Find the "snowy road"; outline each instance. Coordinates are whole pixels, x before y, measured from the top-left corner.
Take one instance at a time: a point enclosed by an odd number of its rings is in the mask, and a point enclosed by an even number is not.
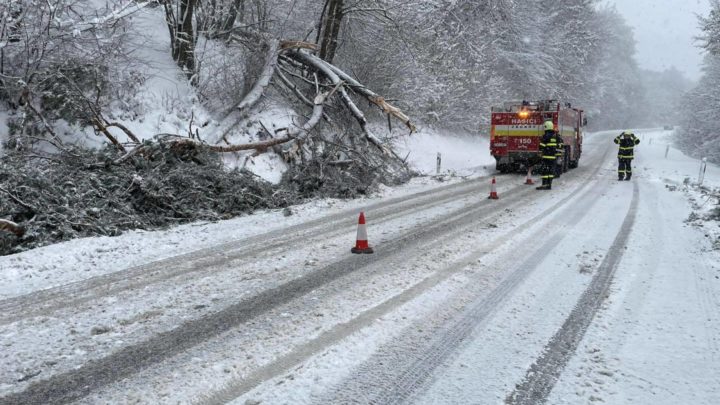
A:
[[[488,200],[487,175],[444,186],[427,186],[388,197],[302,210],[290,217],[270,213],[234,220],[232,232],[221,224],[187,230],[186,238],[197,243],[176,242],[183,250],[159,247],[154,258],[141,246],[119,245],[122,240],[70,244],[66,251],[42,248],[50,258],[33,266],[32,252],[0,260],[6,282],[0,303],[0,334],[3,344],[0,366],[0,403],[290,403],[570,403],[587,402],[720,403],[720,271],[712,233],[686,223],[691,207],[681,181],[697,169],[692,159],[664,159],[663,132],[647,132],[639,149],[633,182],[615,181],[615,149],[607,132],[588,137],[581,166],[558,179],[549,193],[522,184],[523,176],[498,176],[499,201]],[[360,208],[366,212],[373,255],[349,255]],[[173,235],[143,236],[146,246],[159,246]],[[116,252],[138,250],[139,264]],[[720,183],[720,172],[712,166],[707,177]]]

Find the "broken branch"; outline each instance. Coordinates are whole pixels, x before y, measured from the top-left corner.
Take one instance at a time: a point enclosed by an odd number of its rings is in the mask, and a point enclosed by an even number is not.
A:
[[[25,233],[25,229],[21,226],[14,222],[4,219],[0,219],[0,230],[10,232],[14,234],[19,237],[22,237]]]

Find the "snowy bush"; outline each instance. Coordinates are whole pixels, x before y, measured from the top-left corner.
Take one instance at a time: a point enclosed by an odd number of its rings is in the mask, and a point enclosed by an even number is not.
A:
[[[83,126],[92,125],[93,113],[93,108],[100,109],[106,102],[108,79],[107,75],[108,71],[106,66],[95,64],[89,64],[81,60],[69,60],[59,65],[50,65],[42,76],[41,84],[37,88],[41,101],[41,105],[46,117],[50,119],[62,119],[71,124],[79,124]]]
[[[130,121],[135,120],[143,116],[146,112],[143,107],[144,103],[137,96],[147,79],[143,74],[138,71],[133,69],[120,71],[118,74],[120,80],[111,82],[111,102],[114,108],[107,113],[111,119],[118,119]]]

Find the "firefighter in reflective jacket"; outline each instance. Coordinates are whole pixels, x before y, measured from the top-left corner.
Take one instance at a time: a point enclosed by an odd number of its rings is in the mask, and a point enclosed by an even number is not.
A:
[[[557,155],[557,135],[554,129],[554,125],[552,121],[546,121],[544,124],[545,131],[540,140],[541,162],[541,171],[542,185],[536,188],[539,190],[550,190],[551,188],[555,170]]]
[[[631,179],[632,173],[631,163],[634,156],[634,146],[639,144],[640,140],[629,130],[625,130],[614,139],[614,143],[619,145],[618,158],[619,162],[618,169],[618,179],[619,181]]]

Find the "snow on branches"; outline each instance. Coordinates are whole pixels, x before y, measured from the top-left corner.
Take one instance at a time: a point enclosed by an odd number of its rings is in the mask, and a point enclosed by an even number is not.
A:
[[[203,145],[211,150],[219,152],[233,152],[253,149],[261,152],[269,147],[296,140],[309,134],[322,119],[324,105],[336,92],[342,103],[359,124],[367,140],[385,154],[392,155],[391,151],[385,147],[382,141],[370,131],[365,115],[353,100],[348,91],[361,96],[387,114],[403,122],[412,133],[417,129],[408,116],[399,109],[337,67],[311,53],[316,49],[316,45],[301,41],[282,41],[256,33],[240,32],[229,36],[230,41],[241,41],[250,37],[257,41],[265,41],[266,55],[264,66],[254,84],[242,100],[227,113],[211,138],[222,139],[246,117],[248,113],[261,99],[273,76],[279,76],[281,84],[287,87],[300,101],[313,107],[311,117],[302,125],[286,129],[284,136],[261,142],[223,146]],[[314,88],[315,95],[304,94],[298,85],[294,84],[284,72],[292,73],[292,77],[305,77],[311,74],[318,76],[313,86],[307,86],[307,81],[304,87]],[[188,138],[175,140],[177,142],[202,144],[197,140]],[[318,89],[327,87],[332,88],[331,92],[322,92]]]

